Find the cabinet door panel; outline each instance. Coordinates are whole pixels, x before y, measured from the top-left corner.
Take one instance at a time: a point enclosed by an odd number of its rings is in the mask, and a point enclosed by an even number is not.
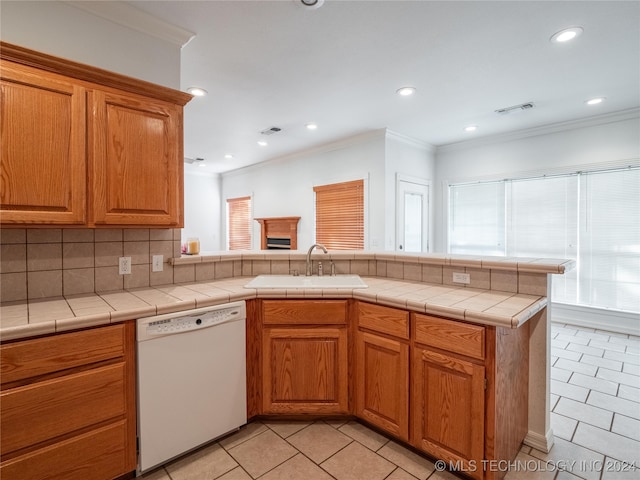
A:
[[[409,374],[409,348],[408,344],[359,331],[356,340],[356,415],[382,428],[392,434],[404,440],[408,440],[409,420],[408,416]]]
[[[91,129],[92,149],[93,213],[93,221],[97,225],[113,224],[128,225],[157,225],[176,226],[182,224],[182,182],[183,172],[181,107],[175,105],[138,96],[94,91],[91,95],[94,116]]]
[[[266,329],[263,336],[263,352],[265,361],[263,377],[264,413],[347,413],[347,345],[346,330],[337,328],[309,329]]]
[[[442,459],[456,462],[461,461],[470,475],[477,478],[482,478],[482,461],[484,453],[484,367],[470,362],[427,350],[415,348],[412,367],[413,433],[413,445]]]
[[[57,75],[39,73],[34,69],[2,62],[0,66],[2,71],[0,107],[1,182],[0,197],[2,223],[61,224],[84,224],[86,210],[85,93],[84,89]]]
[[[72,432],[106,420],[124,416],[128,408],[125,381],[125,363],[111,365],[8,390],[2,393],[0,400],[1,415],[0,426],[3,433],[2,444],[2,455],[10,452]]]
[[[0,469],[0,478],[6,479],[37,480],[47,479],[56,480],[85,480],[91,478],[115,478],[124,473],[135,469],[135,455],[132,462],[131,455],[127,454],[128,444],[128,436],[126,422],[120,421],[111,425],[103,427],[12,459],[3,463]]]

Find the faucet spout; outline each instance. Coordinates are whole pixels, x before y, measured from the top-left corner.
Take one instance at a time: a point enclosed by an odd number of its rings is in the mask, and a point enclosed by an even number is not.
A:
[[[311,276],[312,274],[312,266],[311,255],[312,251],[316,248],[321,248],[326,255],[328,252],[325,246],[317,243],[312,245],[309,249],[307,253],[306,262],[306,276]]]

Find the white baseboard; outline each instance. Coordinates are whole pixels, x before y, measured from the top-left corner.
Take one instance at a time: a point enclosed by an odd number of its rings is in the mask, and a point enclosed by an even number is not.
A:
[[[550,428],[544,436],[536,432],[528,431],[528,432],[523,441],[524,444],[532,447],[544,453],[549,453],[554,443],[554,439],[553,430]]]
[[[573,305],[558,303],[552,303],[551,308],[551,322],[575,325],[595,329],[640,336],[640,315],[634,313]]]

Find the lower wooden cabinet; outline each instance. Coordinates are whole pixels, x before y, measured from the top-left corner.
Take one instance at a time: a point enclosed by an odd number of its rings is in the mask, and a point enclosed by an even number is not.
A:
[[[369,333],[358,331],[355,344],[356,352],[355,385],[355,415],[405,441],[409,441],[409,345],[398,340],[392,339]]]
[[[348,414],[347,355],[347,328],[324,328],[267,328],[263,333],[263,353],[264,357],[263,372],[263,412],[270,414]]]
[[[0,348],[2,383],[0,395],[0,477],[7,480],[28,480],[47,479],[84,480],[88,478],[99,480],[109,480],[133,471],[136,467],[135,355],[135,326],[132,322],[4,344]]]
[[[475,478],[483,478],[482,461],[484,457],[484,421],[485,407],[484,396],[485,370],[484,366],[442,353],[423,348],[414,347],[412,357],[412,444],[417,448],[448,462]]]
[[[409,441],[409,313],[402,310],[361,302],[357,302],[357,328],[355,342],[355,366],[353,386],[355,393],[355,414],[359,417],[404,441]]]
[[[479,325],[353,300],[306,300],[257,300],[248,302],[249,310],[254,312],[255,321],[248,331],[248,350],[252,364],[248,378],[249,417],[264,415],[353,415],[436,459],[444,460],[449,468],[471,478],[482,480],[501,480],[506,472],[487,469],[488,462],[514,460],[527,433],[529,330],[528,323],[516,329]]]
[[[348,414],[348,369],[347,300],[262,300],[259,310],[263,325],[262,335],[262,414]]]

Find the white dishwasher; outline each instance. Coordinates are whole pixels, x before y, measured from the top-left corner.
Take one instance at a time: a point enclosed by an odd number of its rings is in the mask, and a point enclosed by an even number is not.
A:
[[[246,423],[246,357],[245,353],[246,311],[245,301],[226,304],[145,318],[137,319],[138,432],[139,444],[138,475],[143,473],[176,457],[238,428]]]

